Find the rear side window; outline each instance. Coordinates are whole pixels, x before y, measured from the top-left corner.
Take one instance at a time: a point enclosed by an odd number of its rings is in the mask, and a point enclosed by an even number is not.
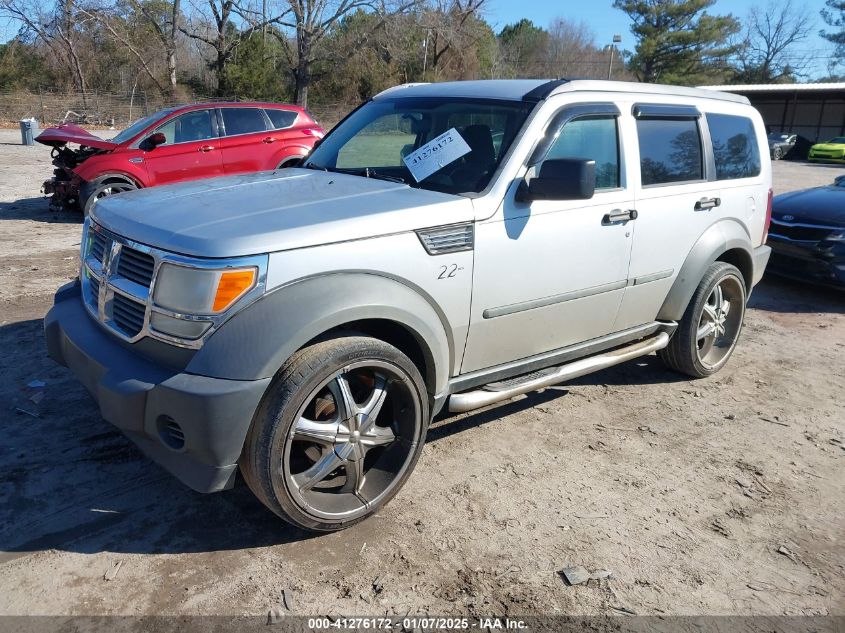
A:
[[[566,124],[550,148],[545,159],[576,158],[596,160],[596,189],[619,188],[619,154],[616,118],[608,116],[576,118]]]
[[[225,130],[227,136],[264,131],[266,130],[266,124],[262,110],[255,108],[223,108],[222,112]]]
[[[753,177],[759,175],[761,168],[760,154],[752,120],[745,117],[719,114],[707,114],[706,117],[712,140],[717,178],[719,180]]]
[[[290,127],[293,125],[297,117],[297,112],[285,110],[271,109],[266,109],[265,112],[268,116],[274,129],[282,129]]]
[[[641,167],[641,179],[644,186],[699,180],[703,179],[703,167],[701,141],[697,119],[670,119],[648,118],[637,120]]]

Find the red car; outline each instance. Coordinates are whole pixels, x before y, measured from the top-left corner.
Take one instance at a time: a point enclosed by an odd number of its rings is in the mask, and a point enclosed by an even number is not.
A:
[[[323,137],[324,131],[304,109],[293,105],[244,102],[217,102],[174,107],[159,111],[136,122],[108,141],[91,134],[74,124],[66,124],[44,130],[35,140],[53,147],[54,177],[43,184],[44,194],[52,194],[51,209],[82,209],[86,216],[95,199],[134,189],[203,178],[274,169],[295,164],[310,152],[317,140]],[[77,151],[66,147],[68,143],[79,144]]]

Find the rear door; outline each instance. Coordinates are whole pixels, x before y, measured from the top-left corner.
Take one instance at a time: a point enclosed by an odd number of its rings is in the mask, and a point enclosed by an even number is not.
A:
[[[192,111],[173,117],[155,129],[153,133],[163,133],[166,139],[165,143],[145,152],[143,159],[152,185],[159,185],[189,180],[223,175],[222,153],[220,151],[215,112],[210,109]]]
[[[634,129],[632,136],[637,139],[639,155],[638,174],[634,176],[637,219],[635,223],[628,283],[614,329],[619,330],[653,321],[694,244],[702,234],[722,213],[719,183],[715,182],[715,170],[706,119],[696,106],[685,104],[633,104]]]
[[[219,109],[224,134],[222,141],[224,170],[226,174],[234,174],[260,171],[275,168],[271,165],[276,149],[271,123],[261,107],[243,107],[224,107]]]

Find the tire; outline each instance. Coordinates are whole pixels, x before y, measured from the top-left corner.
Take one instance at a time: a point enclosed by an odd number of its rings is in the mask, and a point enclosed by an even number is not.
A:
[[[374,514],[398,492],[413,470],[421,452],[429,422],[429,400],[423,379],[414,364],[398,349],[377,339],[347,332],[299,350],[283,365],[261,402],[249,430],[239,464],[244,480],[258,499],[281,518],[298,527],[321,532],[340,530],[355,524]]]
[[[129,191],[134,190],[138,188],[135,183],[120,179],[110,179],[102,183],[98,183],[91,187],[87,193],[83,207],[83,215],[87,218],[96,200],[112,195]]]
[[[298,166],[302,161],[304,157],[297,156],[295,157],[289,157],[285,159],[280,163],[276,169],[284,169]]]
[[[772,152],[772,159],[774,160],[778,160],[782,159],[783,155],[783,149],[779,147],[775,147]]]
[[[743,277],[739,270],[731,264],[717,261],[708,268],[666,348],[658,352],[659,357],[669,368],[696,378],[707,377],[719,371],[731,356],[738,340],[743,322],[747,294]]]

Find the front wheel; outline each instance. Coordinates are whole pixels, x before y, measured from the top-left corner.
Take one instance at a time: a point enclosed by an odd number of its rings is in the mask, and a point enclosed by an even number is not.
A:
[[[689,304],[669,345],[658,353],[662,361],[670,368],[697,378],[710,376],[723,367],[733,352],[742,328],[746,301],[746,290],[744,280],[739,270],[731,264],[716,261],[708,268]]]
[[[133,183],[123,180],[117,180],[109,182],[103,183],[96,186],[88,195],[84,202],[83,207],[84,218],[87,217],[96,201],[102,198],[137,189],[138,187]]]
[[[775,147],[772,153],[772,159],[775,160],[780,160],[783,156],[783,149],[779,147]]]
[[[372,515],[395,495],[410,475],[420,454],[429,420],[428,396],[421,376],[414,364],[395,347],[374,338],[350,334],[322,341],[298,351],[281,369],[257,411],[239,463],[245,481],[256,496],[277,515],[296,526],[317,531],[332,531],[348,527]]]

